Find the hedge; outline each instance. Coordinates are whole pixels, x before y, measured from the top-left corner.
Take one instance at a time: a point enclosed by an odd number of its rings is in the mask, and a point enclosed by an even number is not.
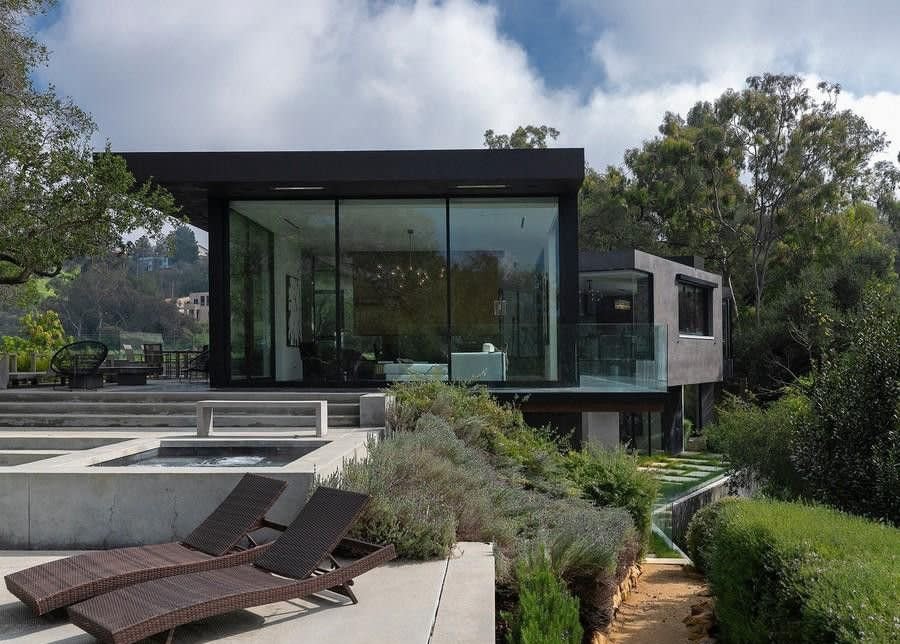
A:
[[[691,555],[706,572],[716,603],[716,610],[723,640],[737,644],[771,642],[817,643],[823,642],[850,643],[900,641],[900,530],[827,508],[775,501],[723,500],[699,512],[688,533]]]

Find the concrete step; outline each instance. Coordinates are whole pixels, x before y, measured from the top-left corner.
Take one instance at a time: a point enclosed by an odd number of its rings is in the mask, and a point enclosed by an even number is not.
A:
[[[171,402],[113,402],[99,401],[39,402],[35,401],[19,402],[6,402],[0,399],[0,415],[67,414],[134,415],[190,415],[195,413],[195,401]],[[355,402],[328,402],[329,415],[359,415],[359,403]],[[311,410],[300,408],[278,408],[276,415],[309,415]],[[246,410],[236,409],[228,409],[228,415],[260,415],[260,408],[250,408]]]
[[[93,427],[120,428],[159,427],[196,427],[196,415],[192,414],[183,415],[103,414],[0,414],[0,427],[5,428],[40,427]],[[314,425],[315,419],[313,414],[297,415],[261,415],[214,413],[214,423],[216,427],[306,427]],[[328,424],[332,427],[356,427],[359,423],[359,415],[338,415],[329,413]]]
[[[136,426],[132,427],[98,426],[91,427],[85,426],[49,426],[21,427],[14,430],[18,436],[23,436],[52,434],[55,440],[67,440],[59,437],[78,436],[85,434],[92,434],[94,439],[100,439],[109,434],[111,440],[120,441],[143,437],[148,434],[167,436],[195,436],[196,426],[186,427],[146,427]],[[313,426],[295,426],[290,426],[214,427],[214,433],[227,432],[232,437],[242,437],[257,438],[271,434],[286,435],[295,434],[309,436],[315,431]],[[345,427],[331,426],[336,429],[355,431],[383,431],[383,427],[366,426],[362,427],[355,424]],[[68,452],[81,448],[72,448],[65,446],[62,450]],[[0,431],[14,431],[10,428],[0,428]],[[0,437],[0,444],[7,439]],[[127,437],[121,437],[122,433],[128,433]]]
[[[372,391],[348,390],[299,391],[246,389],[242,390],[177,390],[171,391],[134,388],[118,390],[111,387],[106,389],[83,391],[73,391],[48,388],[18,390],[14,389],[0,390],[0,403],[37,402],[97,402],[152,403],[194,402],[208,399],[249,400],[326,400],[330,403],[358,403],[361,395]]]

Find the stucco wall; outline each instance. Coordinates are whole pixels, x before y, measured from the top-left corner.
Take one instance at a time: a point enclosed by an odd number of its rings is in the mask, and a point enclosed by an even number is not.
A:
[[[639,251],[634,251],[634,268],[653,274],[653,301],[654,323],[667,325],[668,345],[667,365],[668,383],[670,387],[686,384],[716,382],[722,380],[723,373],[722,318],[722,276]],[[681,336],[678,331],[678,294],[675,281],[677,273],[717,284],[713,290],[711,306],[714,335],[711,339]]]

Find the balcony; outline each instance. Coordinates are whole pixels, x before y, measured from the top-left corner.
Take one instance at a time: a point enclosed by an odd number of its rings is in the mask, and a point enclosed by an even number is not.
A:
[[[610,393],[665,392],[667,388],[667,326],[648,324],[603,324],[579,323],[576,329],[576,371],[578,379],[578,388],[582,390]]]

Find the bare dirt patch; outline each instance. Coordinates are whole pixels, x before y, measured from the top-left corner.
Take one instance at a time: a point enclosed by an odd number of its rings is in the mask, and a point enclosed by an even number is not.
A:
[[[691,629],[682,621],[692,614],[692,607],[707,600],[705,581],[698,573],[688,570],[679,564],[658,564],[646,562],[642,565],[643,572],[636,588],[621,605],[609,637],[608,642],[618,644],[681,644],[702,642],[704,638],[694,634],[698,629]]]

